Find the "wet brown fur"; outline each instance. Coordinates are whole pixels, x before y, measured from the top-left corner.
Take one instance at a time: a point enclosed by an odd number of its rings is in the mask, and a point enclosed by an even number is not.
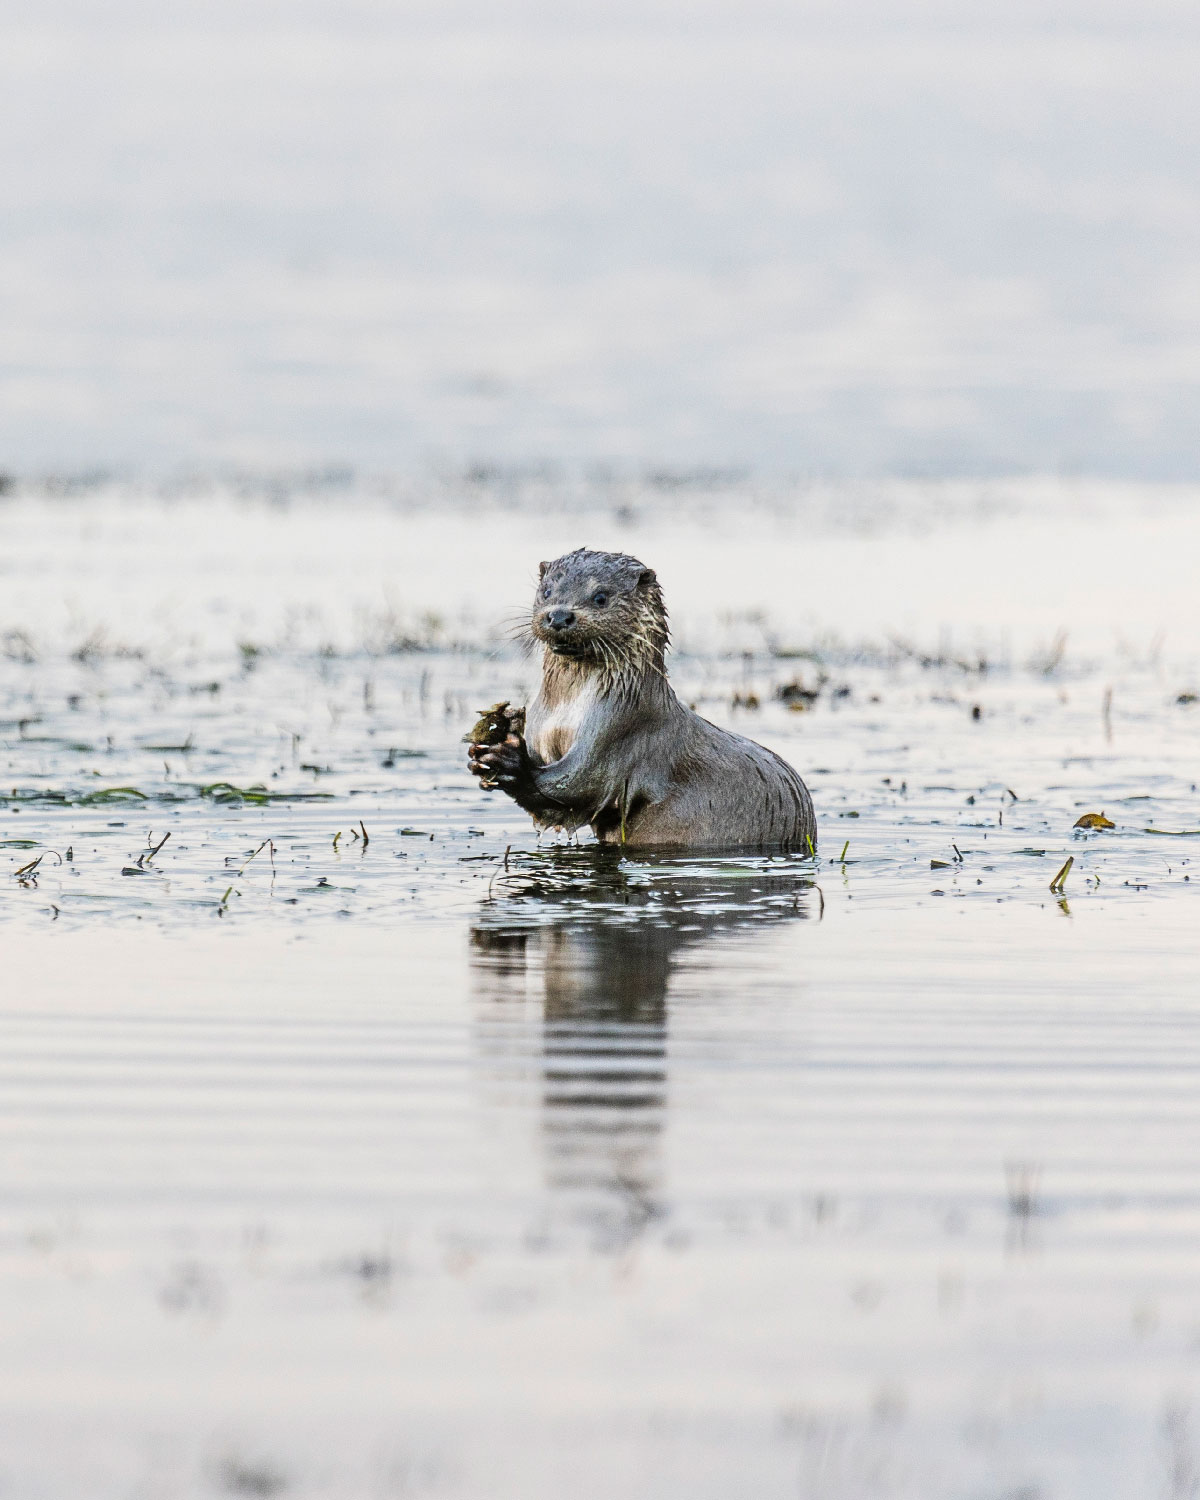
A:
[[[496,782],[542,825],[575,828],[589,822],[600,840],[636,845],[814,848],[816,828],[809,794],[798,774],[771,750],[710,724],[679,702],[666,678],[665,656],[669,641],[667,613],[655,573],[630,555],[579,550],[542,566],[527,637],[543,650],[543,680],[527,714],[526,739],[514,735],[500,747],[471,746],[471,770]]]

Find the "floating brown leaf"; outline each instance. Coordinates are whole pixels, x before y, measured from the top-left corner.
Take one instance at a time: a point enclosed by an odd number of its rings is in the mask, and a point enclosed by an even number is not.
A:
[[[1112,821],[1108,820],[1104,812],[1097,813],[1091,812],[1081,816],[1073,826],[1080,829],[1111,829],[1116,826]]]

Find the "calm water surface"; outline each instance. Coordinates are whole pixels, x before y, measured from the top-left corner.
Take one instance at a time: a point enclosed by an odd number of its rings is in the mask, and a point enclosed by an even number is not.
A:
[[[644,859],[536,838],[506,801],[481,795],[463,771],[461,736],[480,704],[525,694],[532,672],[489,623],[525,586],[487,571],[510,526],[479,518],[436,617],[405,552],[430,517],[346,510],[335,519],[354,572],[330,543],[310,577],[289,566],[326,524],[302,509],[162,507],[93,497],[79,508],[30,499],[9,513],[0,716],[5,964],[0,1223],[0,1483],[16,1496],[469,1496],[1136,1497],[1191,1494],[1200,1468],[1200,1165],[1195,662],[1186,633],[1155,640],[1155,578],[1126,575],[1126,618],[1080,648],[1030,622],[1018,596],[937,627],[936,606],[889,636],[869,615],[890,601],[840,581],[846,608],[820,632],[781,590],[769,616],[682,587],[676,684],[705,713],[775,745],[809,775],[823,832],[815,857]],[[1016,517],[938,529],[931,578],[1014,548]],[[905,535],[880,523],[852,545],[882,575]],[[543,523],[603,545],[612,522],[595,512]],[[816,574],[851,543],[816,527],[803,557]],[[1062,571],[1064,625],[1096,590]],[[727,544],[696,532],[687,555],[697,570]],[[1111,552],[1114,533],[1078,525],[1077,547]],[[1085,811],[1107,811],[1112,831],[1073,831]],[[650,514],[632,545],[650,555],[658,521]]]

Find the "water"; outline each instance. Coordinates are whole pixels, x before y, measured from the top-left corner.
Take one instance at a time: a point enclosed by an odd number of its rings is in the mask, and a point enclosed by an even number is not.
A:
[[[947,904],[896,920],[827,906],[823,923],[804,894],[791,910],[636,913],[602,926],[521,907],[462,922],[299,941],[148,937],[129,947],[100,933],[7,945],[4,1480],[15,1493],[548,1494],[725,1494],[742,1484],[763,1495],[1156,1494],[1177,1446],[1186,1457],[1195,1380],[1195,937],[1148,911],[1092,921],[990,907],[969,928]]]
[[[104,7],[10,0],[0,21],[0,169],[5,185],[0,457],[17,472],[353,464],[384,471],[479,462],[853,474],[1091,473],[1189,479],[1196,473],[1197,17],[1177,0],[1055,0],[1055,4],[888,3],[596,4],[373,3],[118,0]]]
[[[165,499],[113,490],[6,501],[0,707],[5,1151],[0,1159],[0,1482],[19,1495],[560,1496],[1129,1496],[1190,1493],[1197,1457],[1197,879],[1195,601],[1169,581],[1191,567],[1191,496],[1045,488],[769,494],[594,490],[554,499],[486,487],[466,495],[256,499],[203,491]],[[577,541],[630,546],[659,569],[676,615],[676,686],[703,712],[777,747],[809,777],[821,829],[814,857],[644,858],[534,836],[524,817],[466,776],[461,736],[479,705],[529,690],[532,668],[504,642],[501,615],[522,602],[536,557]],[[1095,580],[1118,557],[1116,620]],[[1113,831],[1074,830],[1086,811],[1107,812]]]

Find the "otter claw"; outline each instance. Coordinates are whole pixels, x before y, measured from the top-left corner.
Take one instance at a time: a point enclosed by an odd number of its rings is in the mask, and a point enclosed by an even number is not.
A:
[[[519,780],[528,753],[522,739],[516,735],[510,735],[499,745],[471,744],[468,751],[469,770],[479,778],[481,787],[491,790],[498,786],[511,786]]]

